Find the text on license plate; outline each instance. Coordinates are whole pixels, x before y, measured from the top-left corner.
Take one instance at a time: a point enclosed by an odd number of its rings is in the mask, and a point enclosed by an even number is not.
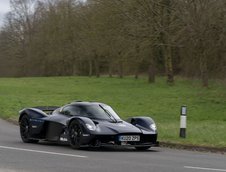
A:
[[[131,136],[133,135],[129,135],[127,136],[119,136],[119,141],[140,141],[140,136],[139,135],[135,135]]]

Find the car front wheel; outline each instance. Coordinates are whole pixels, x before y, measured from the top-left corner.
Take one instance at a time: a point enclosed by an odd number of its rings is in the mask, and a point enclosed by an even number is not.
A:
[[[68,137],[70,145],[73,149],[80,149],[81,147],[81,141],[83,136],[83,132],[82,127],[77,121],[72,121],[69,127],[69,137]]]

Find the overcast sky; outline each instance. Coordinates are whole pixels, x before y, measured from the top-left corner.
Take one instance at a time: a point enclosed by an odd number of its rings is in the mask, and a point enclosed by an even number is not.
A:
[[[10,4],[9,1],[11,0],[0,0],[0,27],[1,27],[3,23],[4,16],[8,11],[9,13],[10,8]],[[79,0],[85,2],[87,1],[85,0]]]
[[[11,0],[0,0],[0,27],[2,25],[4,16],[10,9],[9,1]]]

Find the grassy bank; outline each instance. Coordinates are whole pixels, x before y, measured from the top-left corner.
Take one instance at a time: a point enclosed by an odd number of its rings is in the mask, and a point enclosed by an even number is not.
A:
[[[177,78],[176,86],[168,86],[165,82],[165,78],[158,78],[155,84],[148,84],[145,79],[136,80],[129,77],[123,79],[115,78],[107,78],[69,77],[48,77],[44,78],[0,78],[0,118],[17,118],[18,112],[22,108],[40,105],[60,105],[76,100],[98,101],[107,103],[113,107],[123,119],[131,116],[148,115],[152,117],[157,123],[159,131],[159,140],[180,143],[193,144],[209,146],[226,147],[226,86],[215,82],[210,83],[210,87],[206,89],[201,88],[199,82]],[[178,139],[180,111],[181,105],[188,105],[188,120],[187,139]]]

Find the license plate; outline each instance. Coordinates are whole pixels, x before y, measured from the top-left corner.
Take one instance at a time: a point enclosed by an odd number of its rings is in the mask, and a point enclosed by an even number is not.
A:
[[[130,135],[126,136],[121,136],[119,137],[119,141],[140,141],[140,136],[139,135],[135,135],[131,136],[133,135]]]

